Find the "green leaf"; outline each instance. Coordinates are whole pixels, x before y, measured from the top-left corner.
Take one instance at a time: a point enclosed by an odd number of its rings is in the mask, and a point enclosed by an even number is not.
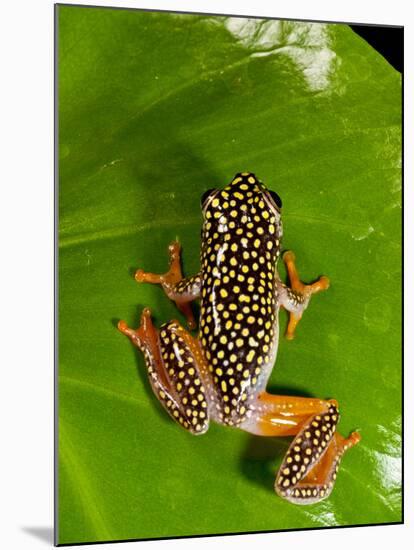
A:
[[[59,471],[58,514],[60,543],[302,528],[401,521],[401,87],[400,76],[385,60],[345,25],[217,17],[59,6]],[[185,273],[199,271],[200,195],[210,187],[226,185],[237,171],[251,170],[283,199],[284,248],[295,250],[302,279],[309,282],[322,273],[331,277],[331,289],[313,299],[292,343],[282,339],[269,388],[274,392],[337,398],[342,411],[341,433],[360,428],[363,441],[345,456],[331,498],[314,506],[294,506],[274,495],[272,481],[290,440],[260,438],[214,424],[203,437],[192,437],[172,422],[151,393],[141,354],[115,328],[120,317],[135,327],[143,306],[151,306],[157,325],[180,315],[158,286],[136,284],[132,273],[138,267],[161,273],[167,268],[167,245],[177,236],[183,245]],[[281,331],[286,328],[286,315],[281,313]]]

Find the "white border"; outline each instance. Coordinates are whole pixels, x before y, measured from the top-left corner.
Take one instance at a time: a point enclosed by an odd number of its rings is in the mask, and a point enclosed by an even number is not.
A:
[[[0,215],[1,242],[0,277],[1,330],[0,363],[3,376],[1,398],[1,462],[0,515],[2,522],[0,545],[8,549],[34,549],[50,545],[44,539],[53,517],[53,259],[53,2],[49,0],[20,0],[3,4],[1,10],[0,52],[2,57],[0,95],[1,168]],[[230,548],[250,548],[254,545],[282,549],[297,545],[310,550],[326,546],[340,548],[351,545],[380,548],[404,547],[413,525],[413,401],[408,390],[414,386],[412,322],[407,313],[413,309],[413,291],[406,284],[406,340],[406,381],[406,526],[342,529],[140,543],[131,543],[120,548],[210,548],[220,544]],[[183,0],[129,1],[84,0],[83,4],[145,8],[337,21],[404,25],[406,39],[405,98],[414,98],[412,60],[414,28],[409,2],[398,0],[392,2],[351,0],[332,2],[324,0],[296,0],[280,3],[266,1],[194,0],[190,3]],[[411,158],[414,151],[413,113],[412,102],[405,101],[406,129],[405,155],[406,177],[405,205],[406,217],[406,242],[405,269],[406,281],[414,281],[412,254],[407,249],[413,241],[413,167]],[[110,549],[115,545],[108,544],[101,547]]]

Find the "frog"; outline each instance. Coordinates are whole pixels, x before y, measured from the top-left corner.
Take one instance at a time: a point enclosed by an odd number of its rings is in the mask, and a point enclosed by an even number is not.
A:
[[[155,328],[150,308],[143,308],[139,328],[130,328],[124,320],[118,322],[118,329],[141,350],[152,390],[170,417],[185,430],[194,435],[205,434],[211,421],[259,436],[293,438],[275,477],[274,489],[280,497],[293,504],[314,504],[329,497],[333,489],[341,460],[345,452],[361,440],[358,430],[345,437],[336,430],[340,417],[337,400],[272,394],[265,390],[276,359],[279,337],[279,312],[282,308],[288,312],[286,339],[293,340],[298,325],[313,295],[329,288],[329,279],[323,275],[311,284],[304,284],[299,277],[294,253],[289,250],[282,253],[282,200],[276,192],[268,188],[249,171],[236,174],[227,186],[207,190],[201,197],[202,218],[200,272],[184,278],[181,268],[181,246],[177,240],[169,245],[169,269],[164,275],[138,269],[134,275],[137,282],[159,284],[187,321],[188,330],[175,318]],[[280,256],[285,265],[289,284],[282,283],[277,266]],[[195,336],[196,323],[191,303],[199,299],[199,323]]]

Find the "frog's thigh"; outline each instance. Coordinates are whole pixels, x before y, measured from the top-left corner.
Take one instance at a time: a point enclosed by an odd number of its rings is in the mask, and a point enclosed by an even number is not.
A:
[[[287,436],[296,435],[301,428],[312,415],[326,413],[332,404],[337,405],[336,401],[332,400],[329,401],[316,398],[311,398],[294,396],[276,395],[262,391],[253,402],[252,413],[249,417],[240,427],[245,430],[258,435],[265,436]]]
[[[193,344],[193,339],[175,320],[163,325],[158,333],[152,323],[149,310],[145,309],[142,314],[140,327],[136,330],[131,329],[123,322],[118,323],[120,330],[129,337],[136,346],[143,352],[150,382],[156,396],[172,418],[186,429],[195,434],[204,433],[209,427],[208,408],[204,386],[199,375],[199,362],[202,358],[197,346]]]

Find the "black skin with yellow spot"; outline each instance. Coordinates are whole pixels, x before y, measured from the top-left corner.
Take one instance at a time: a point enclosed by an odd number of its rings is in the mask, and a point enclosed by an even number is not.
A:
[[[218,396],[216,410],[211,412],[222,422],[228,424],[239,424],[244,420],[249,409],[251,397],[255,395],[258,383],[269,374],[269,362],[273,359],[277,338],[277,287],[276,264],[280,249],[281,229],[280,215],[278,209],[270,203],[268,191],[252,174],[238,174],[229,186],[210,194],[203,210],[204,221],[202,233],[201,267],[202,279],[201,293],[200,338],[210,370],[215,392]]]

